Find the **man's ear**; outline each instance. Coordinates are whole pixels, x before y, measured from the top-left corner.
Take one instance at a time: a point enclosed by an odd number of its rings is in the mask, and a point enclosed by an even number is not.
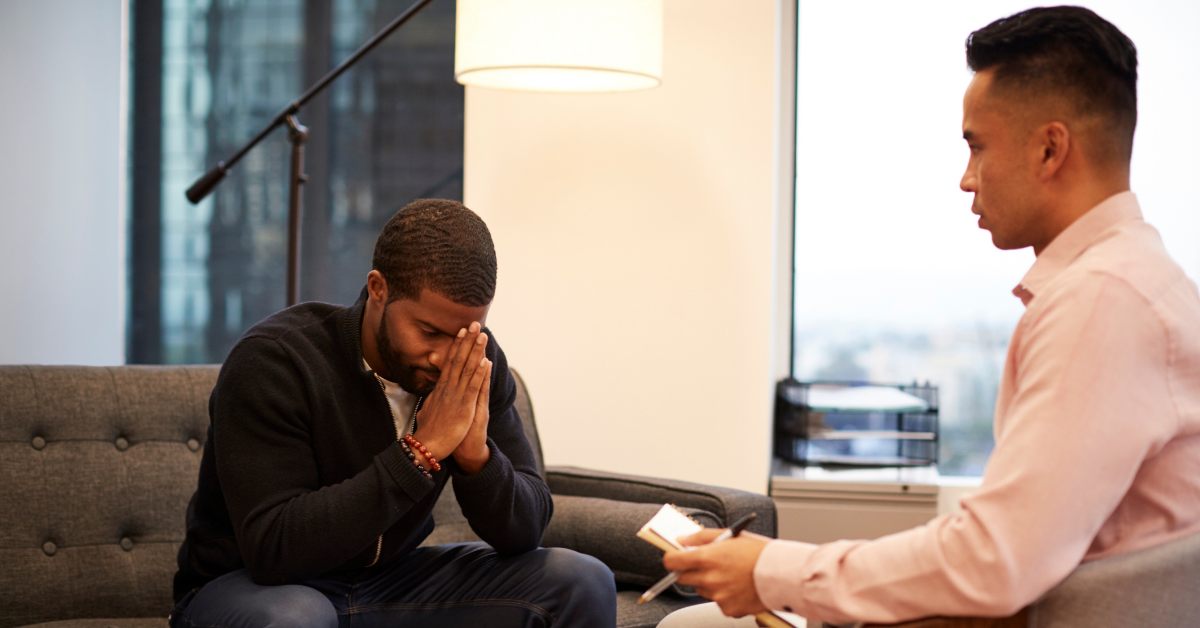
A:
[[[387,303],[388,289],[386,281],[378,270],[371,270],[368,275],[367,282],[367,287],[369,299],[379,305]]]
[[[1039,155],[1038,175],[1041,180],[1046,181],[1054,177],[1059,171],[1065,162],[1072,148],[1071,136],[1068,127],[1060,121],[1054,121],[1043,125],[1035,133],[1035,140],[1038,144]]]

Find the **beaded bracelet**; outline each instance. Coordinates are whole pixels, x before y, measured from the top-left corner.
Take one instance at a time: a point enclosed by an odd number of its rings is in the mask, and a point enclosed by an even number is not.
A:
[[[413,464],[415,468],[419,471],[428,479],[433,480],[432,476],[420,463],[416,458],[416,456],[407,443],[403,440],[399,441],[403,451]]]
[[[429,461],[431,468],[435,471],[440,471],[441,467],[436,458],[430,454],[426,448],[410,434],[404,434],[404,441],[414,449],[418,450]]]

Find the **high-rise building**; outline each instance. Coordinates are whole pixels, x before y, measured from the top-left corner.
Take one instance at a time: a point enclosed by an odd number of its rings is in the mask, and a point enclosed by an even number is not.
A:
[[[407,0],[136,0],[135,19],[160,2],[162,59],[161,78],[161,233],[131,237],[135,249],[154,237],[161,237],[160,284],[133,281],[130,361],[185,363],[221,362],[246,328],[285,306],[287,200],[290,151],[285,130],[278,130],[244,157],[208,198],[194,206],[182,194],[198,176],[239,148],[291,101],[410,5]],[[463,88],[453,80],[454,2],[434,2],[303,108],[299,118],[308,128],[301,269],[301,299],[348,303],[356,299],[369,270],[375,239],[386,220],[412,199],[430,196],[462,200]],[[134,56],[147,40],[156,21],[142,19],[134,33]],[[132,110],[134,137],[152,117]],[[146,266],[155,260],[135,251],[131,258]],[[154,269],[136,268],[132,276],[153,274]],[[157,325],[136,319],[157,314]],[[134,89],[140,88],[135,64]]]

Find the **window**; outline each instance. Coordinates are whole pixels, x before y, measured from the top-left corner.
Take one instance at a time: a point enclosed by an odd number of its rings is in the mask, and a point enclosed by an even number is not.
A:
[[[287,187],[290,151],[282,128],[246,155],[208,198],[192,206],[183,192],[200,175],[235,151],[286,105],[411,4],[410,0],[136,0],[133,5],[133,171],[132,176],[129,362],[138,363],[219,363],[246,329],[285,305]],[[453,80],[455,3],[445,0],[431,4],[304,108],[298,118],[311,130],[306,148],[300,299],[353,303],[365,281],[377,235],[388,218],[414,198],[433,196],[462,200],[463,88]]]
[[[998,252],[970,212],[971,196],[957,189],[968,155],[961,133],[961,98],[971,76],[965,65],[964,42],[970,32],[1031,5],[1014,2],[845,3],[834,0],[804,0],[799,3],[797,68],[794,376],[801,380],[826,379],[903,383],[928,380],[940,387],[942,432],[939,469],[943,475],[981,475],[992,447],[991,419],[1009,337],[1025,308],[1010,292],[1034,261],[1032,251]],[[1190,110],[1200,98],[1200,58],[1185,26],[1200,18],[1200,4],[1162,0],[1135,3],[1093,2],[1086,5],[1122,29],[1139,46],[1139,122],[1133,159],[1132,185],[1148,221],[1162,231],[1167,248],[1193,279],[1200,278],[1200,192],[1189,183],[1200,168],[1200,158],[1191,148],[1200,138],[1200,123]]]

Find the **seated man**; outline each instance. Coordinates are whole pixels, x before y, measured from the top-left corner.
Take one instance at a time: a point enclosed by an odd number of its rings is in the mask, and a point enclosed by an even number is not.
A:
[[[552,513],[552,502],[513,404],[517,390],[504,355],[484,325],[495,290],[497,262],[489,230],[480,218],[461,204],[445,200],[418,200],[391,217],[379,236],[365,290],[351,307],[306,302],[270,316],[246,332],[225,361],[210,400],[210,425],[197,487],[187,512],[187,536],[179,552],[172,627],[341,626],[615,626],[615,585],[611,572],[598,560],[563,549],[538,549]],[[430,512],[448,480],[471,528],[486,542],[418,547],[435,527]]]
[[[978,492],[963,500],[961,513],[939,517],[921,527],[872,541],[843,541],[821,545],[743,537],[664,558],[667,568],[688,570],[679,580],[717,602],[725,615],[742,616],[771,608],[831,623],[854,621],[889,623],[930,616],[999,617],[1015,614],[1068,576],[1081,562],[1136,551],[1200,532],[1200,297],[1195,286],[1165,252],[1159,234],[1143,220],[1136,197],[1129,191],[1130,161],[1136,116],[1136,53],[1133,43],[1111,24],[1085,8],[1035,8],[992,23],[967,39],[967,62],[976,73],[964,97],[963,132],[971,153],[960,188],[974,194],[973,210],[1000,250],[1033,247],[1038,259],[1014,291],[1027,308],[1012,337],[995,411],[995,448]],[[711,604],[667,618],[661,626],[729,625]],[[692,542],[707,543],[717,532],[708,530]]]

